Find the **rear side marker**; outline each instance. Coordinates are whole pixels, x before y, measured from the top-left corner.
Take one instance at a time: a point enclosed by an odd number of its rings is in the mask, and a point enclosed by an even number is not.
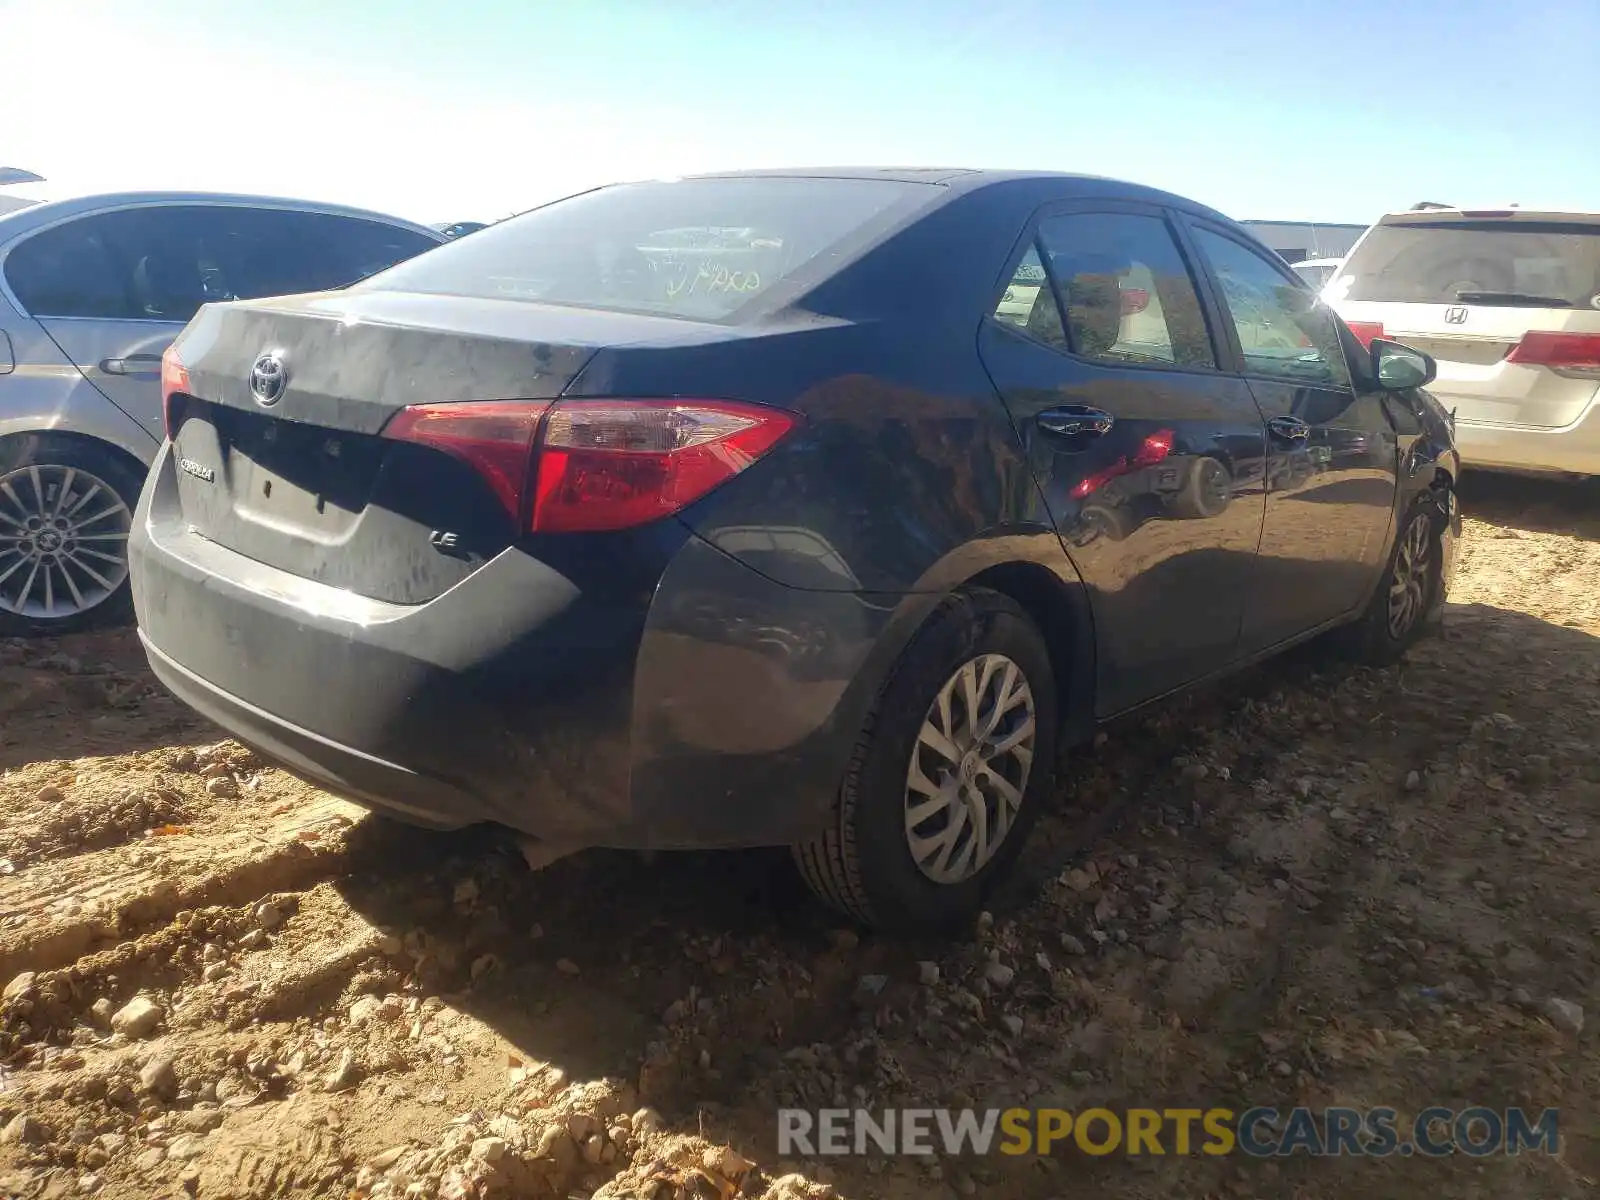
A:
[[[181,420],[181,396],[192,390],[188,370],[173,345],[169,345],[163,354],[161,362],[161,391],[162,395],[164,428],[169,441],[176,435],[177,426]]]
[[[508,513],[530,532],[599,532],[635,527],[681,510],[756,462],[801,421],[797,413],[726,400],[587,399],[554,401],[493,401],[410,406],[395,415],[382,433],[387,438],[431,446],[467,462],[485,478]]]

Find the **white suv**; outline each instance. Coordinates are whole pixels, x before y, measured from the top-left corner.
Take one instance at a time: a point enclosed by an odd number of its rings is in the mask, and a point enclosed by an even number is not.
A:
[[[1479,211],[1421,205],[1415,210],[1386,215],[1362,236],[1322,294],[1363,341],[1382,335],[1426,352],[1438,361],[1438,377],[1428,390],[1456,417],[1458,442],[1465,465],[1492,469],[1591,476],[1600,475],[1600,214],[1520,210]]]

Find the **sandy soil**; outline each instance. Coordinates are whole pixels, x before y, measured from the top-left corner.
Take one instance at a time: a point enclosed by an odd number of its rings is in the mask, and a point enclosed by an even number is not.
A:
[[[1600,921],[1600,505],[1591,491],[1490,479],[1470,486],[1464,558],[1443,635],[1384,673],[1332,666],[1309,650],[1107,731],[1042,825],[1019,878],[966,939],[921,945],[857,936],[811,903],[781,855],[581,855],[534,874],[494,831],[432,836],[378,820],[262,765],[185,712],[149,678],[126,632],[0,647],[0,1196],[263,1197],[673,1196],[878,1197],[1517,1197],[1594,1195],[1600,1175],[1597,943]],[[777,1107],[1023,1105],[1066,1107],[1314,1105],[1561,1107],[1561,1154],[1385,1160],[1179,1156],[944,1159],[777,1159]]]

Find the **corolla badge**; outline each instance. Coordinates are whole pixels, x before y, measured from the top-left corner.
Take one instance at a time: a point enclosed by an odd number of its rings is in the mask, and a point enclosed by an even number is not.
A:
[[[186,457],[182,457],[177,460],[177,465],[183,472],[208,483],[215,482],[215,470]]]
[[[263,406],[270,406],[278,402],[284,392],[288,377],[287,369],[279,356],[269,352],[259,356],[252,366],[249,378],[249,387],[256,402]]]

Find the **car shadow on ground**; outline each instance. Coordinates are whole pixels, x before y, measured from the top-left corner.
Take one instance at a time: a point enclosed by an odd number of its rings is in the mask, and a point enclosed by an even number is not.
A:
[[[1568,481],[1469,471],[1462,476],[1460,494],[1464,515],[1497,525],[1526,532],[1567,534],[1592,541],[1600,539],[1600,485],[1595,481]]]
[[[650,863],[629,852],[590,852],[530,873],[507,836],[488,828],[441,836],[374,821],[356,834],[350,873],[336,885],[358,913],[404,939],[419,988],[489,1026],[529,1060],[557,1064],[574,1080],[608,1076],[634,1086],[683,1133],[715,1128],[752,1160],[772,1161],[772,1134],[753,1132],[756,1082],[814,1043],[843,1044],[897,1005],[911,1022],[889,1036],[915,1040],[918,961],[945,959],[972,935],[907,940],[860,934],[812,901],[782,852],[664,854]],[[1055,938],[1050,905],[1036,904],[1040,887],[1098,843],[1144,858],[1164,853],[1144,822],[1187,825],[1199,856],[1216,846],[1217,869],[1240,870],[1219,848],[1227,841],[1174,771],[1174,759],[1228,725],[1247,706],[1332,694],[1356,668],[1330,664],[1321,646],[1311,646],[1112,726],[1098,745],[1085,749],[1054,813],[1042,822],[1016,881],[995,899],[996,917],[1015,920],[1045,945]],[[1517,710],[1537,739],[1540,714],[1503,697],[1521,667],[1544,662],[1576,686],[1600,687],[1600,638],[1485,604],[1451,606],[1443,639],[1425,644],[1405,667],[1364,676],[1380,698],[1382,725],[1420,763],[1465,740],[1487,712]],[[1217,1001],[1215,1036],[1264,1025],[1296,981],[1296,961],[1329,936],[1323,928],[1351,897],[1337,895],[1304,929],[1287,928],[1258,965],[1239,964],[1252,983]],[[1242,787],[1296,745],[1292,739],[1260,746],[1236,761],[1233,777]],[[1032,1184],[1018,1175],[1014,1195],[1033,1195]],[[1231,1075],[1198,1083],[1231,1089]],[[1430,803],[1416,792],[1406,805]],[[840,1165],[848,1178],[861,1164]]]

